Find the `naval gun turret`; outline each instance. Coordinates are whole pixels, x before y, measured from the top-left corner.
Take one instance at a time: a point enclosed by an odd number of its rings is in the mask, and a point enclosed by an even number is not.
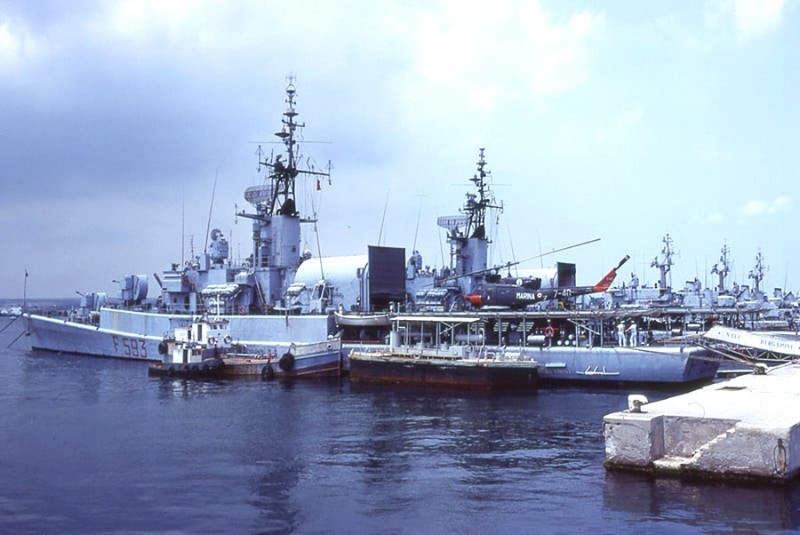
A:
[[[118,281],[120,289],[120,299],[125,306],[141,305],[147,297],[148,293],[148,282],[147,275],[129,275]]]
[[[210,236],[212,241],[209,247],[209,259],[212,264],[217,265],[223,265],[228,258],[229,254],[229,245],[223,234],[220,230],[215,228],[211,232]]]

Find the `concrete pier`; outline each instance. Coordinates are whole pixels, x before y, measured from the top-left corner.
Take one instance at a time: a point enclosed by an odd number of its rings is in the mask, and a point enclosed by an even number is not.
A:
[[[607,468],[647,471],[666,475],[728,479],[759,480],[780,483],[788,481],[800,475],[800,364],[788,364],[770,369],[762,375],[750,374],[661,401],[641,405],[639,413],[635,409],[609,414],[604,418],[605,464]]]

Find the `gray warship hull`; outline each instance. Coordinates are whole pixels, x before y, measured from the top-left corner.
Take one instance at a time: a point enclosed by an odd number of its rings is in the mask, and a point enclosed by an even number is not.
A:
[[[32,349],[72,354],[146,361],[161,361],[161,356],[157,348],[163,339],[162,335],[158,336],[101,327],[94,325],[30,314],[26,316]]]
[[[191,325],[192,319],[191,315],[163,314],[104,308],[100,312],[99,324],[95,325],[31,314],[27,316],[32,349],[104,357],[151,361],[161,361],[163,356],[159,354],[158,345],[178,327]],[[237,343],[247,346],[249,351],[261,351],[276,350],[276,346],[293,343],[317,342],[327,339],[333,322],[328,315],[306,315],[240,316],[221,316],[229,321]]]
[[[525,354],[539,363],[539,379],[544,383],[572,383],[635,384],[659,386],[677,385],[710,382],[715,378],[721,360],[704,349],[691,346],[675,346],[653,347],[649,346],[627,347],[559,347],[526,349]]]

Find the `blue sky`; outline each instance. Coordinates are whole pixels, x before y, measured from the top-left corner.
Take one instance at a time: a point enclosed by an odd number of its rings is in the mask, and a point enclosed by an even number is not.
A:
[[[270,140],[280,120],[287,74],[295,74],[305,139],[329,142],[304,146],[319,168],[332,161],[333,179],[316,194],[312,183],[303,184],[300,205],[305,214],[318,213],[322,255],[360,254],[377,241],[383,219],[383,244],[420,249],[426,264],[439,266],[447,249],[435,217],[457,213],[482,146],[504,209],[494,230],[493,262],[508,262],[598,237],[600,242],[545,258],[577,263],[578,283],[592,284],[627,253],[633,257],[621,275],[653,283],[658,274],[650,265],[668,232],[679,254],[673,273],[673,287],[696,277],[713,286],[712,268],[724,243],[731,248],[734,279],[743,284],[760,248],[769,268],[764,285],[800,289],[797,203],[800,198],[799,9],[797,1],[571,2],[555,1],[479,2],[202,2],[198,1],[0,2],[0,217],[5,254],[0,269],[0,297],[20,297],[26,268],[29,296],[73,296],[75,291],[117,291],[112,281],[127,274],[159,272],[181,258],[181,203],[185,204],[186,250],[202,251],[214,177],[219,177],[211,224],[227,234],[235,257],[250,253],[248,221],[234,218],[235,207],[244,208],[243,189],[258,182],[254,141]],[[316,238],[307,233],[308,247],[317,255]]]

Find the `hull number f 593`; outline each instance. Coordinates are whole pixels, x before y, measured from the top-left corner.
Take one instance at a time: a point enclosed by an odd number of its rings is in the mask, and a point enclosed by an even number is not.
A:
[[[147,352],[145,340],[139,340],[123,336],[112,335],[112,340],[114,345],[115,353],[130,358],[138,358],[147,359]]]

